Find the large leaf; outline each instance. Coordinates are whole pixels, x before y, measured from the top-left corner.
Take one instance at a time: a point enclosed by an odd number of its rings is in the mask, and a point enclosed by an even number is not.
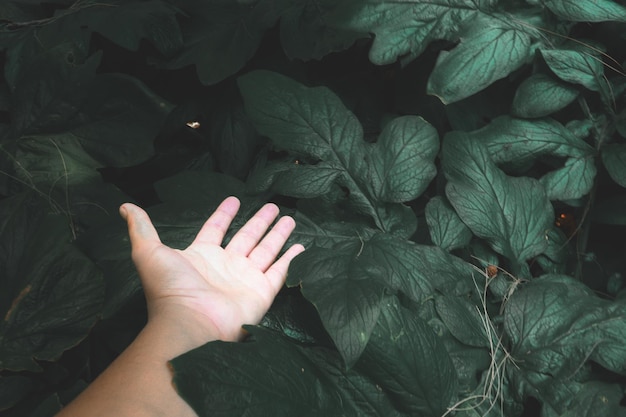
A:
[[[542,0],[547,8],[561,18],[577,22],[591,22],[614,21],[626,21],[626,7],[611,0]]]
[[[348,366],[354,364],[364,349],[380,313],[385,290],[400,292],[419,304],[431,296],[435,288],[453,293],[468,291],[471,282],[471,271],[467,265],[437,248],[417,245],[379,232],[367,240],[360,238],[343,241],[328,248],[312,247],[297,257],[291,264],[287,281],[288,286],[299,285],[303,294],[317,309],[324,325]]]
[[[536,180],[524,177],[518,178],[508,177],[489,159],[487,147],[465,134],[455,131],[444,138],[443,155],[444,172],[448,180],[446,191],[449,200],[465,224],[469,226],[475,235],[487,240],[495,251],[515,262],[521,263],[543,252],[546,248],[545,232],[550,228],[554,218],[552,207],[543,188]]]
[[[396,408],[407,415],[414,415],[438,417],[442,415],[455,397],[458,383],[456,371],[443,343],[430,326],[412,312],[402,307],[394,300],[390,298],[384,307],[366,349],[358,364],[358,369],[371,378],[385,391]]]
[[[401,2],[383,2],[375,0],[352,0],[344,2],[335,16],[335,20],[340,26],[363,32],[372,32],[375,36],[370,52],[370,60],[376,64],[387,64],[395,62],[399,57],[405,57],[414,58],[421,54],[431,41],[444,39],[449,40],[455,40],[464,21],[481,13],[487,13],[497,2],[493,0],[447,0],[440,2],[425,2],[418,0],[412,0]]]
[[[452,103],[468,97],[483,89],[517,69],[529,58],[531,51],[531,39],[529,35],[517,28],[511,27],[502,23],[504,19],[488,18],[490,19],[477,19],[467,24],[471,27],[470,33],[465,34],[461,43],[449,52],[445,51],[440,53],[439,58],[428,82],[428,92],[438,97],[445,103]]]
[[[170,361],[174,371],[174,383],[180,395],[192,406],[199,416],[265,416],[274,415],[352,417],[383,415],[393,417],[399,416],[389,400],[373,382],[353,371],[344,369],[340,359],[335,352],[321,347],[302,345],[275,332],[259,327],[246,327],[253,337],[252,342],[236,343],[212,342]]]
[[[74,346],[84,338],[95,322],[102,306],[104,289],[101,272],[70,241],[71,236],[66,217],[48,213],[47,201],[27,194],[3,200],[0,206],[1,217],[0,230],[2,235],[1,272],[0,311],[4,320],[0,323],[0,369],[37,371],[41,368],[34,360],[57,360],[65,350]]]
[[[397,203],[409,201],[419,196],[435,175],[433,160],[438,150],[438,139],[435,129],[421,118],[410,116],[395,119],[386,126],[376,144],[368,144],[363,139],[363,129],[356,118],[331,91],[323,87],[308,88],[279,74],[263,71],[256,71],[240,78],[239,82],[247,110],[260,132],[269,137],[277,148],[289,151],[293,158],[291,162],[281,162],[269,166],[264,173],[256,174],[270,178],[256,181],[267,185],[276,183],[280,191],[289,195],[303,197],[313,197],[328,194],[333,184],[348,188],[350,201],[356,212],[371,216],[380,229],[387,231],[406,225],[406,219],[412,217],[409,209]],[[413,234],[409,227],[407,232],[406,236]]]
[[[587,194],[591,189],[596,172],[594,160],[595,150],[572,132],[556,121],[550,118],[531,120],[517,119],[506,116],[500,116],[485,127],[469,134],[473,138],[484,143],[493,159],[498,165],[511,164],[533,163],[543,156],[549,155],[568,158],[564,166],[546,174],[540,180],[546,189],[548,197],[552,200],[563,200],[579,198]]]

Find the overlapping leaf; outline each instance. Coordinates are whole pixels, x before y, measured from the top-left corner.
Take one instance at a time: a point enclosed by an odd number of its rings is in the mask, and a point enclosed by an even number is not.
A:
[[[579,94],[579,89],[572,85],[545,74],[537,73],[528,78],[521,83],[516,91],[511,110],[512,116],[527,118],[535,118],[547,116],[565,107],[573,101]]]
[[[611,178],[618,184],[623,187],[626,187],[626,145],[620,144],[611,144],[603,147],[601,154],[602,160]]]
[[[501,116],[482,129],[469,133],[470,137],[485,144],[495,163],[502,165],[506,163],[533,163],[543,156],[550,155],[567,159],[564,167],[552,171],[543,176],[540,180],[551,200],[563,200],[579,198],[587,194],[591,189],[596,172],[594,158],[595,152],[593,148],[555,120],[549,118],[533,120],[516,119],[506,116]]]
[[[595,296],[585,287],[567,276],[551,276],[536,280],[514,293],[507,304],[505,314],[505,328],[512,344],[512,354],[515,359],[524,361],[524,367],[532,371],[558,378],[572,377],[587,360],[593,360],[612,371],[621,374],[626,374],[626,350],[623,345],[622,341],[626,334],[626,307],[623,303],[606,301]]]
[[[445,136],[443,150],[443,160],[444,172],[448,180],[446,191],[449,200],[465,224],[478,236],[487,240],[495,251],[507,257],[512,261],[521,263],[532,257],[541,253],[546,249],[545,233],[551,226],[553,219],[552,208],[543,188],[536,180],[524,177],[520,178],[509,177],[499,170],[487,155],[487,148],[478,141],[465,134],[456,132]]]
[[[438,139],[435,129],[421,118],[409,116],[394,119],[385,127],[377,143],[370,145],[363,141],[362,127],[356,118],[331,91],[323,87],[309,88],[278,74],[265,71],[257,71],[241,77],[239,82],[247,110],[260,132],[269,137],[277,148],[289,151],[293,162],[281,162],[269,165],[265,172],[256,174],[267,179],[255,181],[266,186],[276,184],[280,192],[297,197],[314,197],[326,194],[334,187],[341,186],[348,188],[350,202],[357,212],[371,216],[380,229],[387,231],[406,226],[406,218],[411,218],[410,210],[398,203],[409,201],[419,196],[435,175],[434,158],[438,148]],[[405,233],[409,237],[412,233],[410,226]]]
[[[446,250],[450,250],[462,247],[468,244],[472,236],[471,230],[465,225],[451,206],[441,197],[435,197],[429,201],[426,207],[426,221],[428,225],[431,238],[434,244]]]
[[[478,92],[517,69],[528,60],[531,52],[531,37],[526,33],[518,28],[506,25],[504,18],[493,18],[477,18],[468,23],[469,31],[464,34],[462,42],[449,52],[445,51],[441,52],[428,82],[428,92],[439,97],[445,103],[452,103],[468,97]]]
[[[468,19],[482,13],[487,13],[498,2],[494,0],[447,0],[440,2],[425,2],[417,0],[412,0],[404,2],[384,2],[373,0],[351,0],[343,3],[335,17],[337,24],[357,31],[374,33],[375,37],[370,52],[370,60],[376,64],[388,64],[394,62],[400,57],[414,58],[421,54],[430,42],[443,39],[448,40],[455,40],[463,22]]]
[[[315,247],[309,248],[292,262],[287,282],[289,286],[300,285],[303,294],[317,309],[324,325],[348,366],[354,364],[367,344],[381,311],[381,305],[386,290],[402,293],[419,303],[429,297],[435,288],[451,292],[466,291],[471,285],[471,272],[468,266],[437,248],[421,246],[379,232],[367,240],[347,240],[326,248]]]
[[[591,22],[614,21],[626,21],[626,7],[611,0],[544,0],[543,2],[548,9],[560,17],[567,20],[578,22]]]
[[[407,415],[438,417],[442,415],[455,397],[458,384],[456,371],[443,343],[431,327],[414,313],[398,305],[396,301],[390,298],[386,301],[376,326],[372,334],[368,345],[358,365],[358,369],[371,378],[385,391],[396,408]]]
[[[297,344],[278,333],[259,327],[247,327],[255,341],[242,343],[213,342],[183,355],[171,361],[174,371],[174,383],[179,393],[194,409],[201,416],[263,415],[334,416],[371,416],[380,415],[399,417],[391,402],[372,381],[354,371],[344,369],[340,359],[334,352],[325,348]]]
[[[0,205],[2,241],[0,280],[0,309],[3,319],[0,323],[0,369],[37,371],[41,369],[35,360],[57,360],[65,350],[74,346],[84,338],[100,313],[104,292],[102,276],[97,267],[69,242],[71,237],[67,219],[62,215],[47,214],[46,201],[37,196],[22,194],[2,201]]]

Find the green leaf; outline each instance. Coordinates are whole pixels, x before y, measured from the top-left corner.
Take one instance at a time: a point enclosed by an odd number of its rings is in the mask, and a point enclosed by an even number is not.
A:
[[[462,133],[456,132],[445,136],[443,148],[443,167],[447,179],[446,194],[450,202],[466,225],[478,236],[488,241],[494,250],[515,262],[521,263],[543,252],[546,248],[545,233],[551,227],[554,217],[553,210],[543,188],[536,180],[524,177],[516,178],[506,176],[488,157],[488,150],[484,145]]]
[[[284,7],[280,2],[267,1],[243,2],[233,2],[229,0],[217,0],[208,2],[203,0],[178,0],[174,2],[187,16],[188,20],[183,31],[184,48],[173,59],[160,64],[166,69],[178,69],[191,65],[195,65],[198,77],[203,84],[208,85],[216,84],[239,71],[255,53],[261,42],[264,33],[276,23]]]
[[[564,19],[577,22],[626,21],[626,7],[623,6],[611,0],[543,0],[544,5],[558,16]]]
[[[443,39],[448,40],[455,40],[463,22],[483,12],[487,13],[497,2],[492,0],[448,0],[436,3],[413,0],[402,2],[382,2],[374,0],[353,0],[343,2],[336,13],[334,20],[339,26],[362,32],[370,32],[374,34],[374,40],[370,52],[370,60],[374,63],[380,65],[393,63],[400,57],[415,58],[423,52],[430,42]]]
[[[118,0],[111,4],[91,4],[85,7],[76,9],[72,7],[63,18],[66,24],[90,28],[120,46],[132,51],[137,51],[142,40],[148,40],[163,56],[171,56],[180,50],[183,45],[181,30],[175,16],[179,11],[175,7],[160,0],[135,1],[127,2]]]
[[[547,118],[543,119],[528,120],[511,118],[507,116],[501,116],[482,129],[469,133],[470,137],[485,143],[495,163],[502,165],[513,163],[532,163],[542,156],[549,155],[568,158],[565,162],[565,166],[545,174],[540,180],[546,189],[549,200],[563,200],[579,198],[587,194],[592,188],[596,172],[594,157],[596,152],[593,148],[555,120]]]
[[[349,190],[348,200],[356,212],[370,216],[378,227],[386,231],[398,231],[408,238],[414,230],[405,226],[415,221],[411,210],[397,203],[412,200],[421,194],[435,174],[433,161],[438,149],[438,141],[435,129],[422,119],[414,116],[408,116],[394,119],[385,128],[376,144],[368,144],[363,139],[363,129],[356,118],[331,91],[323,87],[308,88],[279,74],[266,71],[255,71],[240,78],[239,83],[247,111],[260,133],[269,137],[277,148],[288,151],[292,156],[293,163],[282,163],[268,167],[270,180],[264,179],[260,182],[266,184],[275,178],[279,183],[280,190],[299,197],[315,197],[330,193],[332,180]],[[302,158],[304,164],[294,163]],[[288,178],[293,173],[293,184]]]
[[[597,55],[596,50],[551,49],[541,49],[541,54],[548,65],[555,75],[564,81],[575,84],[579,84],[593,91],[601,91],[603,87],[603,62]]]
[[[580,91],[576,87],[561,81],[545,74],[537,73],[524,80],[519,86],[515,94],[511,110],[513,116],[525,118],[537,118],[547,116],[567,106],[578,97]]]
[[[389,299],[383,309],[362,357],[356,368],[372,379],[388,396],[391,401],[398,410],[409,415],[440,417],[447,409],[456,395],[458,383],[455,367],[440,339],[428,324],[408,310],[400,306],[395,300]]]
[[[280,34],[281,43],[287,56],[292,59],[310,60],[314,59],[318,60],[331,53],[341,51],[346,49],[364,35],[351,31],[335,27],[330,23],[333,10],[338,4],[332,0],[315,1],[309,0],[292,1],[281,17]]]
[[[500,19],[480,19],[470,22],[472,29],[466,36],[459,45],[449,52],[445,51],[441,52],[434,69],[430,76],[427,87],[428,93],[437,96],[446,104],[455,102],[468,97],[484,89],[496,81],[505,77],[525,63],[531,53],[531,39],[527,34],[515,28],[503,25]]]
[[[609,144],[602,147],[601,155],[604,166],[613,180],[622,187],[626,187],[626,145],[620,144]]]
[[[588,288],[569,277],[550,275],[533,281],[514,293],[507,303],[505,313],[505,330],[512,343],[511,355],[518,361],[523,361],[525,369],[558,378],[568,378],[573,376],[587,360],[593,360],[611,371],[621,374],[626,373],[626,350],[621,342],[626,334],[626,306],[622,303],[606,301],[595,296]]]
[[[420,246],[383,233],[377,233],[367,240],[347,240],[326,248],[315,247],[309,248],[292,262],[287,280],[287,286],[300,286],[302,293],[316,308],[326,329],[349,367],[354,364],[362,352],[378,319],[385,290],[402,293],[419,304],[431,296],[435,288],[453,293],[466,292],[472,286],[471,271],[467,264],[435,247]]]
[[[71,236],[66,217],[48,213],[47,201],[25,194],[6,199],[0,205],[0,231],[3,237],[0,264],[2,268],[0,272],[0,309],[3,319],[0,323],[0,369],[37,371],[41,369],[35,360],[57,360],[65,350],[74,346],[84,338],[95,322],[102,307],[104,289],[101,272],[70,241]]]
[[[445,250],[449,251],[466,246],[470,242],[472,235],[471,231],[462,221],[449,203],[441,197],[433,197],[428,203],[425,210],[427,223],[429,228],[430,237],[435,244]]]
[[[597,170],[596,169],[594,157],[589,156],[581,158],[571,158],[566,161],[564,167],[544,175],[540,180],[545,189],[550,200],[570,200],[579,198],[589,193],[593,186]]]
[[[367,184],[371,187],[370,194],[380,201],[401,203],[412,200],[421,195],[436,174],[436,169],[433,161],[439,150],[439,143],[437,131],[427,122],[421,118],[413,116],[402,116],[394,119],[385,126],[376,143],[369,147],[369,157],[367,158],[368,178]]]
[[[174,371],[174,383],[178,392],[194,409],[201,416],[225,417],[235,415],[281,415],[346,417],[373,416],[381,415],[399,417],[389,400],[373,382],[351,370],[345,370],[338,355],[330,349],[296,343],[278,333],[259,327],[246,326],[247,330],[252,334],[252,341],[239,343],[212,342],[169,361]]]
[[[489,347],[490,344],[481,314],[477,309],[477,306],[462,298],[459,297],[445,296],[439,296],[435,299],[437,312],[439,316],[453,336],[461,342],[469,346],[482,347]]]
[[[626,408],[620,405],[623,397],[623,392],[619,385],[603,383],[598,381],[590,381],[582,385],[580,390],[576,395],[572,397],[572,401],[567,408],[569,408],[558,417],[603,417],[607,416],[618,417],[622,417],[626,416]]]

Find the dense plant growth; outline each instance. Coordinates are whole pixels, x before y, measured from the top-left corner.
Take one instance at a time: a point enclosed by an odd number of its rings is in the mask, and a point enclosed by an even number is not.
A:
[[[625,226],[626,222],[626,48],[626,3],[616,0],[239,0],[3,0],[0,4],[0,57],[4,71],[0,88],[0,409],[8,416],[50,416],[83,389],[131,341],[146,319],[142,292],[130,258],[125,226],[117,214],[118,204],[130,200],[147,207],[165,243],[184,248],[208,214],[227,195],[239,195],[244,207],[238,225],[267,200],[277,201],[298,223],[293,239],[308,247],[291,265],[286,285],[260,326],[250,326],[245,343],[212,342],[173,360],[174,381],[181,395],[203,416],[522,416],[625,416],[626,356]]]

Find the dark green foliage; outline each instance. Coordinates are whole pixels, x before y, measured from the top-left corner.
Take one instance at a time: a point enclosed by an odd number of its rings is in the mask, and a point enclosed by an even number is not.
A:
[[[145,320],[145,308],[124,224],[116,213],[120,203],[134,200],[148,209],[165,243],[183,249],[221,199],[234,194],[244,202],[234,229],[266,201],[273,200],[299,224],[290,241],[303,243],[308,249],[293,261],[285,287],[261,324],[247,327],[251,336],[243,343],[212,342],[171,361],[178,392],[203,416],[498,416],[585,417],[626,416],[623,393],[626,386],[626,259],[626,79],[622,65],[626,60],[626,4],[619,0],[410,0],[399,2],[380,0],[172,0],[52,1],[4,0],[0,4],[0,227],[0,411],[9,416],[50,416],[77,395],[133,339]]]

